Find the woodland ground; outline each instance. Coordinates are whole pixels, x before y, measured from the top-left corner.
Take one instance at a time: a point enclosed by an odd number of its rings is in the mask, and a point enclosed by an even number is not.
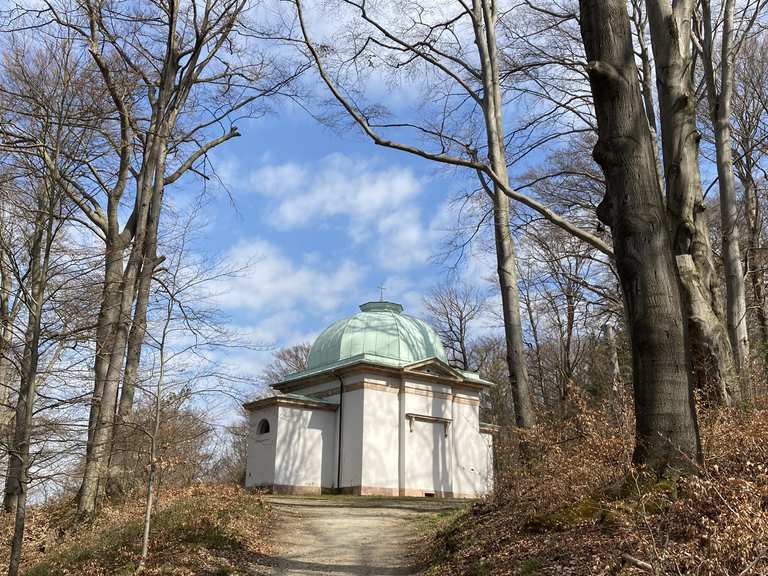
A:
[[[272,518],[270,508],[259,495],[228,485],[201,485],[184,489],[168,490],[161,493],[153,527],[149,559],[145,575],[189,576],[194,575],[217,576],[257,574],[264,558],[274,554],[269,535]],[[107,505],[93,521],[84,524],[75,522],[76,505],[68,498],[47,506],[34,507],[28,518],[22,574],[26,576],[125,576],[134,574],[141,546],[143,507],[141,499]],[[10,515],[0,515],[0,537],[2,542],[9,542],[12,529]],[[0,546],[0,565],[7,565],[8,546]]]
[[[764,407],[747,410],[699,410],[705,461],[694,476],[656,480],[630,464],[632,445],[631,414],[603,414],[581,407],[572,416],[542,423],[535,432],[515,433],[498,443],[506,449],[504,471],[497,480],[497,494],[444,523],[432,539],[432,561],[427,576],[623,576],[649,574],[656,576],[768,576],[768,410]]]
[[[647,573],[656,576],[766,576],[768,570],[768,409],[700,411],[705,460],[695,476],[657,480],[630,465],[632,442],[629,413],[600,414],[582,405],[540,424],[534,432],[515,432],[498,439],[500,470],[495,495],[476,503],[437,500],[339,497],[303,498],[264,496],[226,485],[205,485],[161,492],[146,574],[229,576],[392,576],[413,574],[424,568],[424,576],[627,576]],[[143,505],[141,498],[108,505],[89,523],[77,524],[71,499],[33,508],[28,523],[23,574],[30,576],[99,575],[133,575],[140,547]],[[10,541],[11,517],[0,514],[0,542]],[[0,546],[0,565],[7,563],[8,546]]]
[[[416,574],[429,560],[424,553],[428,539],[440,522],[457,514],[468,502],[460,500],[326,496],[316,498],[264,496],[226,485],[202,485],[189,489],[169,491],[161,496],[153,527],[149,562],[143,574],[183,576],[195,575],[214,576],[391,576]],[[91,523],[75,523],[74,504],[68,500],[33,509],[29,518],[23,574],[27,576],[127,576],[135,573],[140,549],[142,522],[142,501],[138,499],[107,505]],[[0,536],[4,542],[10,541],[11,519],[9,515],[0,515]],[[6,563],[7,547],[0,547],[0,562]]]
[[[425,561],[423,554],[425,536],[433,531],[436,521],[451,515],[465,505],[466,501],[423,499],[332,497],[298,498],[269,497],[268,501],[278,522],[272,539],[279,547],[272,561],[274,576],[340,576],[345,575],[378,576],[411,575],[417,573]]]

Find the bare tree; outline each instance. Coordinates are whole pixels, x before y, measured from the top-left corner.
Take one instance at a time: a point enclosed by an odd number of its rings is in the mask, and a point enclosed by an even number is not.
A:
[[[694,369],[701,385],[711,382],[721,402],[731,404],[738,399],[740,392],[731,344],[724,317],[721,290],[710,243],[699,168],[699,135],[696,123],[696,98],[693,82],[694,67],[691,24],[695,5],[694,0],[671,2],[667,0],[647,0],[646,4],[657,82],[666,197],[672,243],[684,290]]]
[[[734,159],[735,171],[742,188],[744,223],[746,232],[745,271],[750,280],[751,294],[751,311],[756,319],[757,331],[753,338],[764,360],[763,365],[768,367],[768,311],[764,285],[765,281],[764,238],[764,221],[763,217],[766,143],[768,139],[768,52],[764,39],[757,38],[747,41],[736,55],[734,64],[733,129],[735,155]]]
[[[709,116],[714,134],[721,220],[722,252],[726,291],[726,319],[736,367],[740,380],[740,396],[743,401],[750,400],[752,393],[745,279],[743,274],[738,221],[738,205],[734,172],[732,119],[732,104],[734,96],[734,59],[744,37],[752,26],[750,21],[740,30],[735,27],[735,0],[724,0],[722,7],[723,19],[719,26],[713,19],[710,0],[701,0],[701,29],[696,43],[701,53]],[[716,33],[719,28],[719,59],[714,55],[717,49]],[[756,2],[754,10],[756,14],[761,2]]]
[[[429,314],[431,323],[436,329],[448,351],[450,364],[463,370],[473,370],[470,351],[471,325],[481,316],[485,309],[485,298],[477,288],[462,282],[440,284],[433,288],[424,300],[425,306]]]
[[[264,369],[260,378],[261,382],[267,385],[275,384],[281,382],[286,376],[306,369],[311,348],[311,344],[307,342],[303,342],[291,346],[280,348],[273,353],[271,362]]]
[[[66,154],[81,152],[87,121],[79,123],[93,103],[82,92],[87,77],[76,78],[70,75],[71,44],[66,38],[31,47],[24,41],[15,38],[5,56],[0,103],[4,120],[3,167],[6,177],[0,238],[4,291],[16,287],[12,305],[6,297],[3,311],[6,344],[17,341],[14,346],[3,347],[4,360],[14,363],[18,379],[13,436],[10,443],[3,504],[6,511],[16,513],[8,574],[18,574],[24,535],[26,510],[32,477],[33,458],[46,462],[46,455],[32,451],[38,421],[46,423],[40,427],[58,433],[55,418],[44,418],[37,394],[62,356],[66,344],[78,342],[79,318],[67,318],[63,295],[68,292],[72,278],[82,278],[88,275],[77,254],[70,250],[66,239],[75,206],[68,201],[59,180],[59,174],[70,175],[73,165],[66,160]],[[49,159],[60,169],[54,174],[48,165]]]
[[[50,0],[34,14],[50,16],[55,28],[68,30],[91,61],[90,65],[98,74],[96,82],[111,110],[99,126],[106,146],[100,163],[88,157],[79,158],[84,170],[80,178],[60,178],[71,200],[78,205],[105,244],[105,279],[98,325],[94,389],[84,476],[78,505],[82,514],[92,514],[108,473],[116,426],[130,415],[146,322],[146,308],[153,271],[162,259],[157,254],[157,238],[165,189],[188,173],[199,173],[210,150],[240,134],[232,123],[238,114],[248,116],[258,112],[257,100],[276,93],[301,71],[255,55],[251,57],[239,42],[240,34],[258,34],[244,23],[248,0],[227,0],[187,3],[155,1],[139,5],[114,2],[87,2],[76,5]],[[127,202],[133,207],[124,223],[119,207]],[[129,195],[132,183],[135,187],[132,200]]]
[[[26,256],[27,268],[16,271],[17,280],[23,287],[23,299],[27,322],[24,338],[24,345],[19,372],[20,379],[15,416],[15,427],[9,455],[9,464],[3,505],[6,511],[15,513],[15,520],[8,574],[14,576],[18,574],[23,543],[29,479],[30,447],[35,400],[37,392],[43,312],[46,301],[46,291],[49,287],[49,274],[53,245],[62,220],[61,205],[62,193],[54,186],[50,186],[51,181],[42,180],[38,185],[35,195],[36,206],[31,207],[34,218],[27,242],[29,247]]]

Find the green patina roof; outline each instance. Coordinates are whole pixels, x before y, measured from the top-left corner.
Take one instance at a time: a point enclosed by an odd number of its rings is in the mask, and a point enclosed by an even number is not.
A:
[[[311,349],[308,361],[307,372],[336,365],[346,360],[363,355],[382,359],[386,363],[398,365],[408,364],[435,357],[446,362],[445,350],[436,332],[423,321],[402,313],[403,307],[399,304],[388,302],[370,302],[360,306],[360,312],[348,318],[337,321],[319,335]]]

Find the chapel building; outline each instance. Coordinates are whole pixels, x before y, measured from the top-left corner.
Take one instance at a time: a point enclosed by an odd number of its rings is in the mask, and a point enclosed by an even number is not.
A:
[[[476,374],[455,369],[447,364],[445,351],[436,332],[424,322],[403,313],[402,305],[389,302],[371,302],[361,305],[359,313],[336,322],[321,333],[311,348],[306,369],[273,386],[278,395],[245,404],[249,417],[246,486],[263,488],[277,493],[314,494],[335,492],[362,495],[474,498],[487,493],[492,487],[492,426],[480,422],[480,394],[491,385]]]

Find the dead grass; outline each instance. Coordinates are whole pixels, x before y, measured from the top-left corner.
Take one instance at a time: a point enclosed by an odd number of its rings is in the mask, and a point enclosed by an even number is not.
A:
[[[202,485],[161,494],[153,526],[149,563],[143,574],[184,575],[200,574],[221,575],[249,574],[261,557],[271,552],[266,541],[270,515],[260,495],[229,485]],[[126,575],[134,573],[138,559],[142,529],[143,504],[140,498],[125,503],[104,508],[96,519],[84,524],[75,522],[74,507],[70,501],[34,509],[28,518],[27,536],[25,540],[24,571],[25,576],[81,575]],[[11,528],[9,518],[4,518],[0,529],[5,542],[10,538]],[[7,552],[0,548],[0,564],[5,563]]]
[[[432,540],[432,553],[436,564],[426,573],[430,575],[558,575],[622,575],[639,574],[709,576],[758,576],[768,574],[768,409],[760,408],[748,412],[728,411],[706,412],[700,420],[707,459],[698,476],[658,482],[630,465],[632,439],[624,428],[616,425],[616,417],[579,407],[575,415],[555,424],[543,424],[533,433],[508,435],[501,443],[507,448],[496,494],[443,525]],[[652,565],[652,571],[635,566],[625,555]]]

